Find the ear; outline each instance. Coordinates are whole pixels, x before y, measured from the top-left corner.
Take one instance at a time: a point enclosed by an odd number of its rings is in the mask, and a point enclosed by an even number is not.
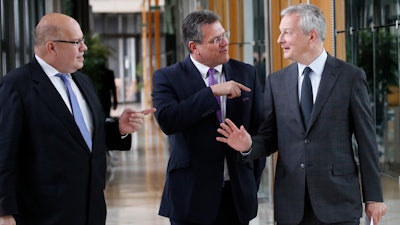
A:
[[[197,49],[197,45],[198,46],[196,42],[192,41],[189,41],[188,45],[190,50],[192,53],[196,53]]]
[[[54,42],[49,41],[45,44],[45,48],[48,53],[52,54],[56,54],[56,48],[54,44]]]
[[[318,35],[317,31],[313,29],[313,30],[310,31],[310,41],[317,41],[318,39]]]

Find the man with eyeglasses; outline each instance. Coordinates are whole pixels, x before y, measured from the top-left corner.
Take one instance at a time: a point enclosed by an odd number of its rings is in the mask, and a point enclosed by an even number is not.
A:
[[[191,12],[183,21],[182,30],[185,47],[189,52],[189,56],[183,61],[156,71],[153,77],[153,103],[157,110],[155,116],[163,132],[168,135],[170,146],[170,156],[166,175],[166,179],[159,212],[161,216],[169,217],[172,225],[198,225],[202,224],[223,225],[242,225],[246,224],[257,215],[257,193],[260,176],[265,164],[265,159],[242,163],[240,154],[224,144],[216,141],[218,134],[216,130],[221,122],[225,117],[229,117],[237,124],[243,124],[250,132],[255,133],[261,120],[261,92],[254,67],[230,58],[228,53],[229,37],[230,33],[224,29],[218,16],[212,12],[205,10]]]
[[[62,14],[53,13],[43,16],[34,31],[35,45],[35,55],[32,62],[13,70],[4,76],[0,83],[0,225],[105,225],[106,209],[104,196],[106,165],[106,150],[111,149],[121,149],[130,150],[131,138],[130,134],[140,129],[145,115],[154,112],[154,108],[139,111],[129,108],[125,109],[118,121],[106,123],[106,117],[89,78],[76,70],[82,68],[84,61],[84,53],[87,49],[80,26],[73,18]]]

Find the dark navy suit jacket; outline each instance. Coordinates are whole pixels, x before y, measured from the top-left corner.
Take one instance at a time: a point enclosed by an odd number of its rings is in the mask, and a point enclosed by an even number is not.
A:
[[[159,214],[177,220],[208,224],[214,222],[218,213],[223,183],[224,160],[226,156],[228,165],[234,201],[238,216],[243,223],[247,222],[256,216],[258,207],[257,196],[258,183],[265,160],[242,163],[240,153],[229,148],[226,144],[215,141],[218,135],[217,130],[219,123],[215,112],[219,106],[210,88],[205,85],[200,73],[188,57],[184,61],[156,71],[153,77],[153,91],[152,95],[154,104],[157,110],[155,116],[163,132],[169,136],[170,154],[166,176],[166,180],[160,208]],[[252,89],[250,93],[244,91],[240,97],[226,100],[226,118],[230,119],[238,126],[243,125],[251,133],[255,133],[261,120],[261,92],[254,67],[232,59],[222,65],[227,81],[234,80]]]
[[[86,75],[78,72],[71,74],[89,106],[93,121],[92,153],[90,152],[71,114],[60,95],[48,77],[34,58],[32,62],[14,70],[2,78],[0,86],[0,215],[14,215],[19,225],[72,225],[105,225],[106,210],[103,192],[105,187],[106,153],[107,149],[130,149],[131,137],[121,140],[117,122],[105,124],[105,116],[90,80]]]

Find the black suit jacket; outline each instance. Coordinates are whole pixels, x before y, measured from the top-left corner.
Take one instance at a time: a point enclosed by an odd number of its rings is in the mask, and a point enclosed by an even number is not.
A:
[[[166,174],[166,180],[160,208],[159,214],[176,220],[187,221],[204,224],[209,224],[215,221],[219,207],[223,182],[224,158],[227,158],[235,206],[237,210],[238,217],[245,223],[256,216],[258,207],[257,196],[258,180],[264,167],[264,161],[260,164],[252,162],[241,163],[241,154],[231,149],[225,144],[215,141],[218,135],[217,130],[219,123],[215,113],[219,106],[210,88],[206,87],[200,73],[188,56],[185,61],[173,65],[156,71],[153,78],[153,101],[156,108],[155,116],[162,130],[168,135],[171,153]],[[226,100],[226,117],[231,119],[237,125],[244,125],[251,133],[255,133],[260,121],[260,101],[262,97],[256,75],[255,69],[251,66],[231,59],[223,67],[227,81],[234,80],[251,88],[251,93],[243,92],[241,97]]]
[[[253,138],[253,150],[248,159],[265,156],[279,149],[275,178],[274,200],[275,218],[278,223],[289,224],[296,224],[300,222],[303,216],[304,200],[305,191],[307,186],[313,208],[318,218],[324,223],[334,223],[342,221],[358,220],[362,215],[361,195],[364,201],[383,201],[378,160],[378,153],[367,83],[364,71],[354,66],[328,55],[326,63],[323,71],[317,96],[310,119],[308,127],[304,127],[299,107],[297,79],[298,75],[297,62],[267,77],[265,93],[266,108],[265,112],[266,118],[259,135]],[[359,166],[354,155],[352,138],[353,134],[357,142]],[[361,193],[359,182],[359,173],[361,177]]]
[[[101,225],[105,224],[106,211],[103,191],[105,187],[106,153],[106,136],[110,148],[130,148],[130,137],[122,141],[118,129],[118,122],[105,125],[105,117],[95,91],[88,77],[78,72],[71,75],[88,103],[94,126],[92,152],[90,152],[70,112],[59,94],[36,60],[34,61],[12,71],[1,79],[0,89],[0,215],[14,215],[19,225],[72,225]]]

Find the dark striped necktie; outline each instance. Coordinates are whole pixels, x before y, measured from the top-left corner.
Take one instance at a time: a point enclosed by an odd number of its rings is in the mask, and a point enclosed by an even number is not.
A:
[[[312,71],[310,67],[306,67],[303,72],[303,76],[304,74],[301,90],[301,95],[300,106],[303,119],[303,123],[307,129],[309,119],[313,108],[313,95],[311,81],[309,75]]]

